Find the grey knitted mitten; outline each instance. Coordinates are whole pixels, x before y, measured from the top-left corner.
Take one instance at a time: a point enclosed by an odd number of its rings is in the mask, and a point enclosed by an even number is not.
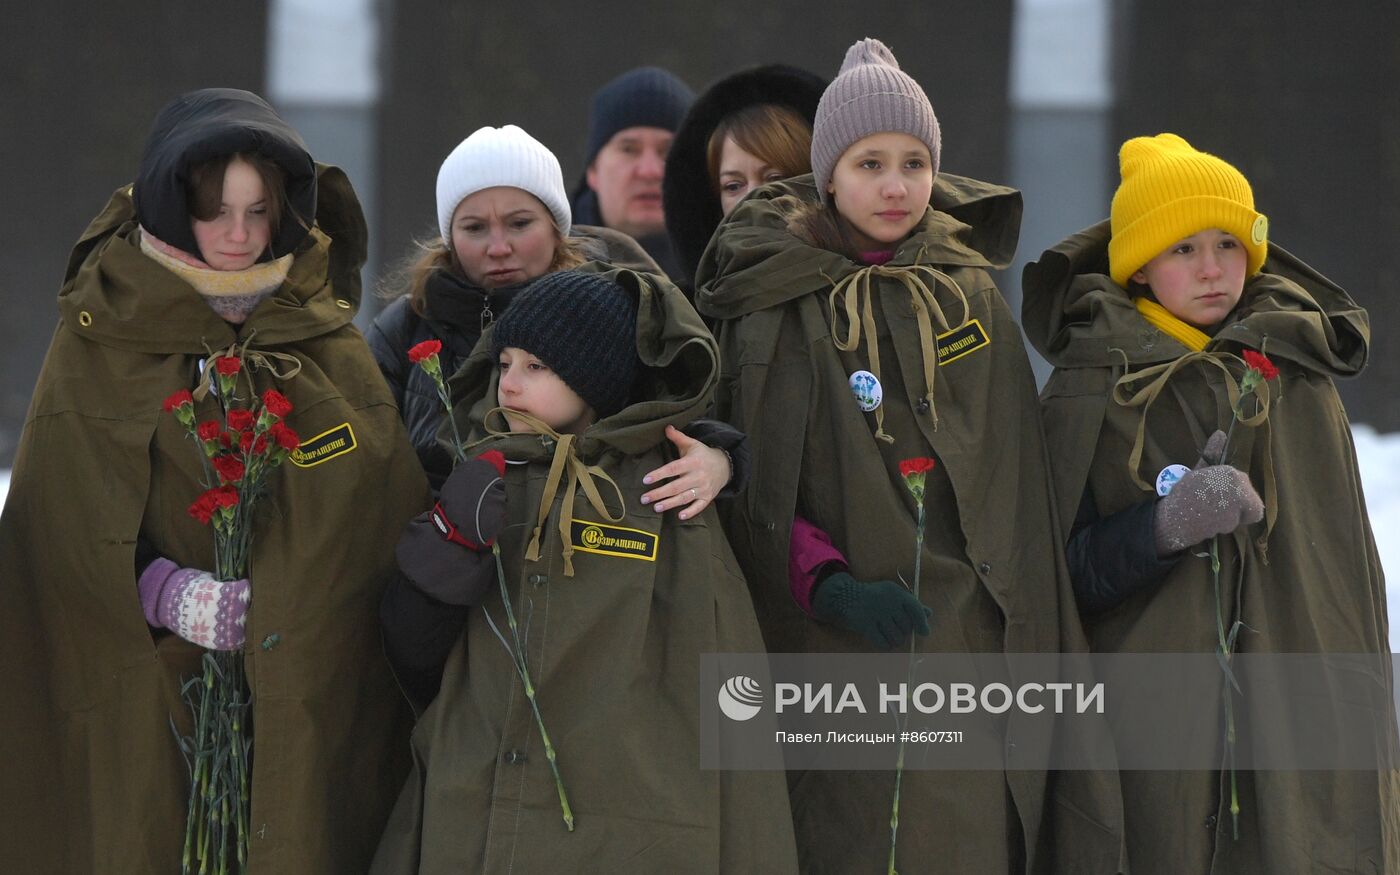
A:
[[[1229,465],[1209,463],[1219,458],[1225,439],[1223,432],[1217,431],[1212,435],[1196,468],[1184,475],[1166,496],[1159,500],[1155,509],[1153,524],[1155,542],[1159,555],[1168,556],[1216,535],[1231,533],[1241,525],[1258,522],[1264,515],[1263,503],[1246,473]]]

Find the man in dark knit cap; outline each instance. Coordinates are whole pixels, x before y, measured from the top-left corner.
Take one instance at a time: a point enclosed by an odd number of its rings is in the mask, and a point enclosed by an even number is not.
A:
[[[653,66],[630,70],[605,85],[593,95],[585,160],[586,171],[574,191],[573,214],[576,223],[609,227],[634,237],[669,275],[677,274],[662,208],[662,184],[665,162],[674,133],[695,97],[690,88],[670,72]]]

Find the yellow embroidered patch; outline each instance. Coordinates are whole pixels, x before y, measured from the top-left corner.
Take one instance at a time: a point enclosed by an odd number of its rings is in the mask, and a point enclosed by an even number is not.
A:
[[[979,320],[974,318],[962,327],[937,336],[937,353],[939,366],[945,365],[990,344],[990,339]]]
[[[587,520],[571,519],[571,543],[575,550],[625,558],[655,561],[659,537],[654,534],[639,530],[614,526]]]
[[[287,457],[292,463],[303,468],[311,467],[353,451],[357,446],[355,436],[351,426],[347,421],[312,438],[302,440],[300,446]]]

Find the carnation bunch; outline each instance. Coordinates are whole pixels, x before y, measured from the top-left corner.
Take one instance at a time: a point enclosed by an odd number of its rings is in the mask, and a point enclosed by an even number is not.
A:
[[[245,579],[249,571],[254,507],[266,488],[269,475],[299,447],[299,437],[284,421],[294,408],[290,401],[276,389],[267,389],[248,406],[238,406],[238,384],[246,359],[235,347],[211,358],[209,384],[217,401],[217,416],[197,422],[194,393],[184,388],[164,399],[163,411],[173,415],[199,449],[205,489],[188,508],[188,514],[213,530],[215,578],[226,581]],[[181,692],[191,712],[193,731],[189,736],[176,735],[190,771],[190,784],[182,865],[182,873],[246,871],[251,799],[252,701],[246,686],[243,652],[205,651],[202,675],[186,679]]]

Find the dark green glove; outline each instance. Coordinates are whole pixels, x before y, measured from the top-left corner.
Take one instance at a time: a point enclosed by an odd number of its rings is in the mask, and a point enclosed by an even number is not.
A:
[[[819,583],[812,601],[813,612],[817,619],[834,624],[861,635],[876,648],[893,649],[903,645],[912,631],[927,636],[930,631],[928,620],[932,610],[920,602],[909,589],[894,581],[883,580],[866,583],[856,580],[847,572],[835,572]]]

